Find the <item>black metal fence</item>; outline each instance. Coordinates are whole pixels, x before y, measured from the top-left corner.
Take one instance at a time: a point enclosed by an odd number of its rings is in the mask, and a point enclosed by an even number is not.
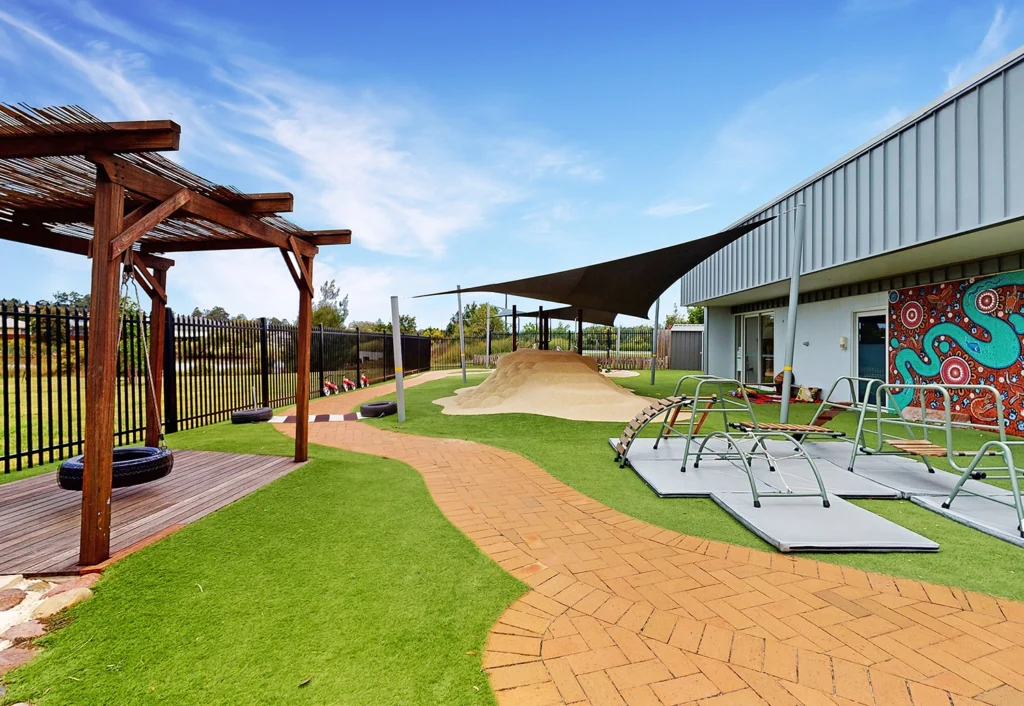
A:
[[[4,473],[66,458],[83,451],[89,321],[88,311],[38,306],[0,300],[0,353],[3,369],[0,378],[0,459]],[[232,411],[255,406],[281,407],[296,402],[297,376],[297,327],[261,319],[246,321],[222,321],[188,316],[176,316],[168,309],[164,353],[163,419],[167,433],[199,427],[228,419]],[[357,382],[363,374],[372,383],[394,378],[394,354],[391,334],[316,328],[312,333],[311,374],[305,385],[313,397],[319,397],[328,380],[340,386],[344,377]],[[119,345],[115,414],[115,444],[124,446],[144,439],[148,395],[146,343],[149,339],[149,321],[146,315],[125,317]],[[431,340],[421,335],[402,335],[403,368],[408,373],[431,369]]]

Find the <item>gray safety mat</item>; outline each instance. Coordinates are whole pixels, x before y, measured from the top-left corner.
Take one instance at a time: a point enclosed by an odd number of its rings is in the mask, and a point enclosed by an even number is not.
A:
[[[695,497],[708,497],[714,492],[745,492],[749,495],[751,491],[748,476],[738,467],[727,461],[705,459],[698,468],[691,468],[684,472],[680,471],[680,460],[634,460],[630,458],[629,466],[658,496],[668,498]],[[775,488],[759,480],[758,491],[773,492]]]
[[[962,524],[1024,548],[1024,540],[1017,529],[1018,521],[1016,511],[1013,507],[988,498],[963,495],[957,495],[949,509],[941,508],[946,498],[934,496],[914,496],[910,498],[912,502]]]
[[[745,493],[712,493],[712,499],[742,524],[770,544],[783,552],[933,552],[939,549],[938,544],[905,528],[833,495],[829,496],[831,507],[824,508],[820,498],[762,498],[760,508],[754,508],[752,496],[749,491]]]
[[[629,465],[660,497],[707,497],[714,492],[749,492],[749,482],[739,462],[720,461],[705,456],[698,467],[691,461],[685,474],[680,471],[683,440],[663,439],[658,449],[653,449],[654,438],[634,440],[628,456]],[[842,469],[834,464],[822,459],[815,462],[827,491],[846,498],[896,499],[902,497],[898,491]],[[778,462],[779,473],[770,471],[765,461],[756,459],[752,466],[755,476],[760,482],[759,489],[784,491],[788,488],[798,492],[818,489],[809,465],[804,459],[783,459]],[[792,454],[792,445],[769,443],[769,451],[780,456]],[[713,440],[709,446],[720,449],[725,445],[719,440]],[[751,444],[745,440],[741,446],[745,451]]]

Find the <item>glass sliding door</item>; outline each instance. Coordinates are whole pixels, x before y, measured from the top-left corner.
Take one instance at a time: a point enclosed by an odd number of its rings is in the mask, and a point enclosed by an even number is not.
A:
[[[744,365],[742,382],[749,384],[760,384],[761,380],[760,330],[760,319],[758,315],[744,317]]]
[[[743,381],[743,328],[742,324],[743,320],[743,316],[735,316],[734,337],[734,368],[733,375],[736,380]]]
[[[760,314],[761,333],[760,334],[761,369],[762,377],[761,382],[765,384],[773,384],[775,374],[774,359],[774,313]]]
[[[734,334],[736,379],[748,385],[771,385],[775,375],[774,336],[774,313],[760,313],[735,316],[735,327]]]

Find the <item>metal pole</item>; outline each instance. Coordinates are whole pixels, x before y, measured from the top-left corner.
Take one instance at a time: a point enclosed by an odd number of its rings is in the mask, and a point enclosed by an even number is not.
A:
[[[543,307],[538,307],[537,328],[538,341],[537,346],[538,350],[544,349],[544,326]]]
[[[660,295],[655,303],[655,312],[652,330],[652,343],[651,366],[651,385],[655,384],[656,365],[657,359],[658,335],[658,324],[660,316]]]
[[[518,330],[517,309],[517,305],[512,305],[512,350],[514,353],[517,349],[517,336]]]
[[[583,339],[583,317],[584,313],[582,308],[578,308],[577,325],[577,353],[582,356],[584,354]]]
[[[467,383],[466,366],[465,339],[464,333],[463,310],[461,292],[461,286],[457,285],[458,314],[460,343],[460,355],[462,375],[462,382]]]
[[[402,351],[402,336],[400,326],[400,320],[398,296],[391,296],[391,303],[394,353],[394,365],[398,413],[397,414],[399,423],[404,422],[406,418],[404,392],[404,377]]]
[[[804,204],[797,204],[796,209],[796,220],[790,264],[791,275],[784,356],[782,399],[780,414],[780,423],[788,423],[789,415],[789,406],[793,381],[793,365],[796,337],[797,314],[803,246],[806,234],[806,208]]]
[[[486,311],[486,331],[485,354],[485,367],[489,369],[490,347],[491,347],[490,340],[490,324],[491,318],[490,305],[485,303]]]

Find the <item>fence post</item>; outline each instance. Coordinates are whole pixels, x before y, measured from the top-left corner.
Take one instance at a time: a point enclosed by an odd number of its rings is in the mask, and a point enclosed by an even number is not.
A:
[[[319,343],[319,362],[320,384],[321,396],[325,386],[325,359],[324,336],[324,326],[322,323],[318,325]]]
[[[606,358],[610,358],[611,344],[611,328],[607,326],[606,331]],[[609,367],[611,367],[610,362],[609,363]]]
[[[260,361],[261,407],[270,407],[269,346],[269,329],[267,317],[260,317]]]
[[[356,342],[356,385],[360,386],[361,370],[361,357],[360,348],[361,344],[360,333],[360,329],[355,326]]]
[[[173,311],[169,306],[166,310],[163,360],[164,416],[165,432],[169,434],[178,432],[177,376],[175,336],[175,316]]]

